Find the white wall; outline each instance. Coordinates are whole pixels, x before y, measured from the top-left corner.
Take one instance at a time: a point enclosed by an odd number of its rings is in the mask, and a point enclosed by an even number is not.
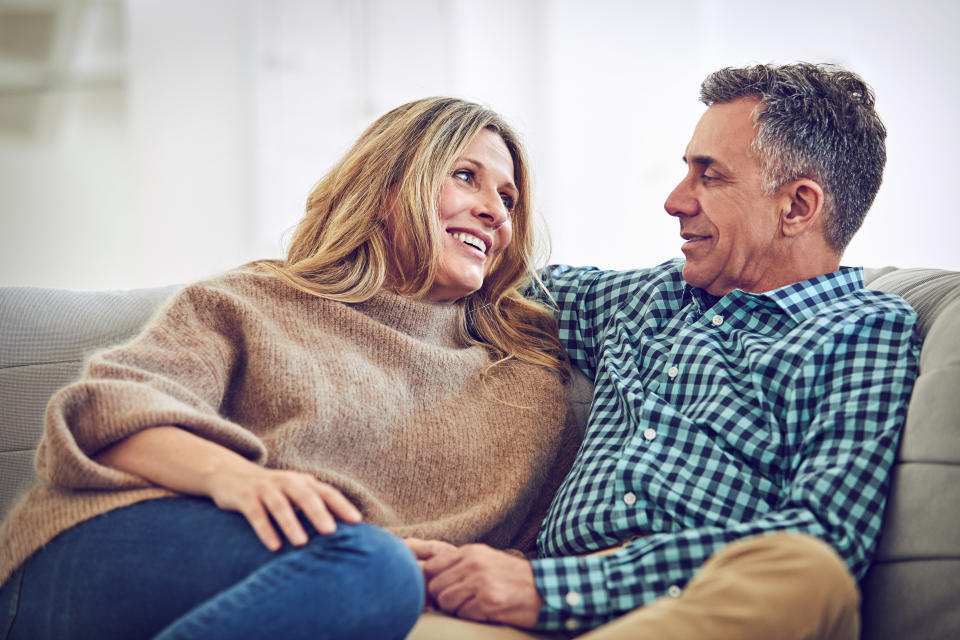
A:
[[[836,61],[862,74],[878,93],[878,109],[890,131],[884,184],[865,225],[844,257],[847,264],[960,267],[953,239],[960,236],[960,212],[948,196],[955,181],[951,155],[960,142],[955,116],[960,81],[954,71],[960,48],[951,31],[960,21],[960,6],[946,0],[915,3],[819,0],[779,4],[757,0],[678,0],[673,3],[631,1],[457,0],[129,0],[123,4],[125,81],[115,86],[55,90],[57,108],[46,130],[30,135],[4,133],[2,118],[16,97],[0,90],[0,283],[89,288],[144,286],[194,279],[251,259],[281,255],[283,233],[298,220],[307,191],[372,119],[401,102],[426,95],[453,94],[483,101],[503,112],[526,136],[534,162],[538,202],[552,234],[554,260],[619,268],[650,264],[680,254],[676,223],[663,212],[662,201],[684,170],[680,158],[702,108],[696,98],[700,80],[715,68],[759,62]]]

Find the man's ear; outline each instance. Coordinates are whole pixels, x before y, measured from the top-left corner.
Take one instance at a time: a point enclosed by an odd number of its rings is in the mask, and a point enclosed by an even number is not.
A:
[[[806,178],[787,183],[781,187],[781,224],[784,235],[796,237],[822,223],[822,217],[824,205],[824,195],[823,190],[818,183]]]

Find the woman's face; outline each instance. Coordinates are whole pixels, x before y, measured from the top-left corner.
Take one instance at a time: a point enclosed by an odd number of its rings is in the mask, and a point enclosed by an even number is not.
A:
[[[512,239],[511,212],[520,195],[514,183],[513,160],[503,140],[497,133],[485,129],[480,132],[454,162],[442,185],[439,202],[439,217],[443,235],[436,280],[423,300],[436,303],[451,303],[480,289],[490,266]]]

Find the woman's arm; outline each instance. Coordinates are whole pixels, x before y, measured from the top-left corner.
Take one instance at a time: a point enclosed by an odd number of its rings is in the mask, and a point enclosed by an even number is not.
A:
[[[335,516],[349,523],[360,522],[361,514],[338,490],[308,474],[298,472],[268,469],[252,462],[230,449],[175,426],[159,426],[140,431],[99,452],[94,458],[97,462],[141,477],[163,487],[183,493],[210,497],[222,509],[240,512],[248,521],[264,545],[271,550],[278,550],[283,543],[271,523],[271,516],[291,543],[297,546],[306,544],[308,537],[294,511],[300,509],[321,535],[331,533],[336,529]]]

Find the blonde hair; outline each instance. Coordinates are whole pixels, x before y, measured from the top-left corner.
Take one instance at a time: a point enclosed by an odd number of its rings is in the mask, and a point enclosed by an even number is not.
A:
[[[522,293],[540,285],[533,263],[534,242],[529,165],[519,137],[496,112],[477,104],[454,98],[435,97],[414,101],[393,109],[374,122],[343,157],[314,188],[307,201],[306,213],[293,234],[285,263],[280,266],[261,263],[291,285],[309,294],[348,303],[364,302],[384,287],[411,298],[422,298],[435,283],[442,232],[438,209],[441,186],[453,163],[482,129],[494,131],[502,138],[513,160],[514,182],[520,192],[511,215],[513,239],[491,266],[479,290],[457,302],[460,307],[460,333],[464,343],[485,346],[495,359],[488,373],[504,362],[518,360],[546,367],[565,381],[569,375],[567,359],[557,337],[557,325],[552,311]]]

